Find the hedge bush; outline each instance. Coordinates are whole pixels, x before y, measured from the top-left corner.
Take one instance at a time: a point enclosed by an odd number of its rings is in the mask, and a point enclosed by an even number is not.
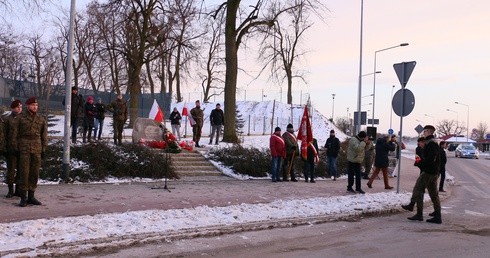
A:
[[[72,146],[70,150],[70,177],[77,181],[83,182],[98,181],[105,181],[108,177],[125,178],[133,178],[137,177],[159,179],[166,177],[171,178],[179,178],[175,171],[170,158],[166,156],[162,156],[162,153],[137,144],[124,144],[120,146],[116,146],[110,145],[105,142],[94,142],[89,144]],[[63,149],[63,141],[54,141],[49,144],[43,160],[40,174],[40,178],[49,181],[60,181],[62,177]]]

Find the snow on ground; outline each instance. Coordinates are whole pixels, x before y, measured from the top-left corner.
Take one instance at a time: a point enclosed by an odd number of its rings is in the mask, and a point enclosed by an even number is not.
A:
[[[272,222],[276,220],[326,216],[336,219],[367,213],[373,213],[389,210],[396,209],[409,198],[409,193],[386,192],[372,194],[339,196],[327,198],[318,198],[287,200],[279,200],[264,204],[245,204],[222,207],[214,207],[202,206],[186,209],[136,211],[130,212],[61,218],[41,219],[0,224],[0,254],[11,257],[21,254],[25,256],[32,256],[60,252],[68,246],[72,252],[77,249],[90,248],[96,245],[100,247],[112,241],[107,239],[156,233],[163,235],[184,230],[235,225],[254,222]],[[338,137],[342,140],[348,138],[336,128],[322,115],[318,112],[313,112],[314,135],[318,140],[320,146],[326,139],[331,129],[336,130]],[[237,105],[243,114],[272,114],[272,102],[239,102]],[[245,146],[251,146],[259,148],[268,148],[269,138],[269,133],[263,136],[260,130],[252,133],[256,136],[247,136],[243,138]],[[300,120],[304,107],[299,106],[293,107],[293,113],[290,106],[283,104],[276,104],[275,113],[289,118],[292,112],[294,120]],[[403,150],[403,156],[413,159],[415,146],[407,143],[407,150]],[[60,131],[57,136],[63,135],[63,117],[59,117],[58,125],[49,129]],[[225,174],[241,179],[247,179],[247,177],[237,175],[225,167],[219,167]],[[110,116],[105,120],[104,135],[108,136],[111,130],[110,125]],[[211,102],[203,105],[207,119],[214,106]],[[204,126],[203,135],[209,134],[208,127]],[[182,110],[183,102],[175,105],[178,109]],[[125,135],[131,135],[131,129],[125,129]],[[123,182],[116,179],[109,179],[109,182]],[[217,148],[227,146],[226,142],[221,144]],[[298,122],[293,125],[296,130]],[[288,119],[281,123],[288,123]],[[281,126],[285,129],[285,124]]]
[[[338,219],[366,213],[374,213],[397,208],[409,198],[409,193],[399,194],[391,192],[374,194],[339,196],[328,198],[314,198],[299,200],[279,200],[265,204],[243,204],[224,207],[215,207],[201,206],[189,209],[151,210],[109,214],[100,214],[92,216],[83,216],[60,218],[42,219],[0,224],[0,231],[4,233],[0,238],[0,253],[7,254],[12,257],[20,253],[31,256],[46,254],[46,252],[53,252],[53,248],[48,250],[45,246],[63,246],[76,243],[76,247],[72,246],[69,248],[87,248],[83,243],[89,242],[92,247],[96,241],[99,247],[107,243],[107,239],[116,239],[124,236],[157,233],[163,235],[177,232],[183,230],[236,225],[255,222],[272,222],[276,220],[325,216]]]

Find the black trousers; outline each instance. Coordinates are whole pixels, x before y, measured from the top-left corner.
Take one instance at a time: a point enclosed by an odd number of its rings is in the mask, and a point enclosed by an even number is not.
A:
[[[348,184],[347,189],[352,189],[352,188],[354,184],[354,175],[355,177],[355,190],[357,191],[361,190],[361,164],[359,163],[348,162]]]

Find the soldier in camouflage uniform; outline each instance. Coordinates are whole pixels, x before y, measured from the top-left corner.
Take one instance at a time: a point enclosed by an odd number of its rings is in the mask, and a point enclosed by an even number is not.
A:
[[[124,127],[124,125],[127,119],[127,107],[126,103],[122,99],[122,94],[117,95],[117,99],[107,106],[108,110],[113,113],[113,118],[114,140],[114,144],[117,145],[121,145],[122,143],[122,135]]]
[[[18,156],[15,152],[12,146],[10,137],[8,137],[15,120],[22,111],[22,104],[20,100],[15,100],[10,105],[11,109],[11,113],[3,118],[4,122],[5,122],[4,131],[6,147],[6,151],[5,155],[7,163],[7,171],[6,182],[8,186],[8,193],[5,198],[11,198],[14,196],[20,196],[20,190],[18,185],[20,174],[18,168]],[[14,183],[17,185],[14,191]]]
[[[190,110],[190,113],[196,124],[192,125],[193,129],[192,128],[193,134],[193,140],[195,143],[195,147],[201,147],[199,143],[201,136],[204,118],[203,108],[201,110],[200,101],[198,100],[194,102],[196,106]]]
[[[34,195],[37,185],[41,164],[41,160],[44,155],[47,145],[47,124],[46,119],[37,113],[38,109],[37,97],[30,97],[25,103],[28,109],[17,117],[9,134],[14,151],[19,154],[19,167],[20,179],[19,183],[21,200],[19,206],[24,207],[28,204],[41,205],[41,202],[36,199]],[[26,196],[26,191],[28,192],[27,197]]]

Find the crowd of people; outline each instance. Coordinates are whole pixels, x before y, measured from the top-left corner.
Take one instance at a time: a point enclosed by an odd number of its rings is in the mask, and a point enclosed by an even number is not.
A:
[[[368,179],[367,186],[372,189],[374,181],[382,171],[384,185],[384,189],[390,190],[394,188],[389,183],[389,178],[394,177],[393,168],[391,177],[388,172],[390,164],[390,155],[394,155],[398,160],[403,144],[396,142],[396,136],[387,135],[377,139],[376,144],[373,144],[373,138],[368,136],[365,131],[361,131],[355,136],[349,139],[346,151],[348,180],[347,185],[347,192],[365,194],[361,187],[362,169],[364,165],[364,178]],[[408,205],[402,205],[403,209],[412,211],[417,204],[417,214],[407,219],[423,221],[423,196],[426,188],[434,205],[434,212],[429,214],[432,218],[426,222],[442,224],[440,202],[437,192],[444,192],[445,166],[447,160],[445,151],[446,143],[442,140],[438,145],[435,141],[434,136],[435,128],[431,125],[426,125],[423,132],[424,137],[419,138],[414,165],[420,169],[420,175],[415,184],[411,201]],[[294,166],[295,158],[299,152],[297,139],[294,134],[293,125],[289,124],[286,132],[281,135],[281,128],[277,126],[270,138],[270,148],[272,159],[271,177],[273,182],[290,181],[297,182]],[[330,134],[324,146],[327,159],[327,174],[333,180],[337,180],[337,159],[340,149],[340,141],[335,135],[335,131],[331,129]],[[318,152],[317,140],[313,138],[312,142],[306,146],[308,153],[306,158],[302,156],[304,164],[303,172],[305,181],[315,183],[315,161],[314,157]],[[439,184],[436,182],[441,176]]]

